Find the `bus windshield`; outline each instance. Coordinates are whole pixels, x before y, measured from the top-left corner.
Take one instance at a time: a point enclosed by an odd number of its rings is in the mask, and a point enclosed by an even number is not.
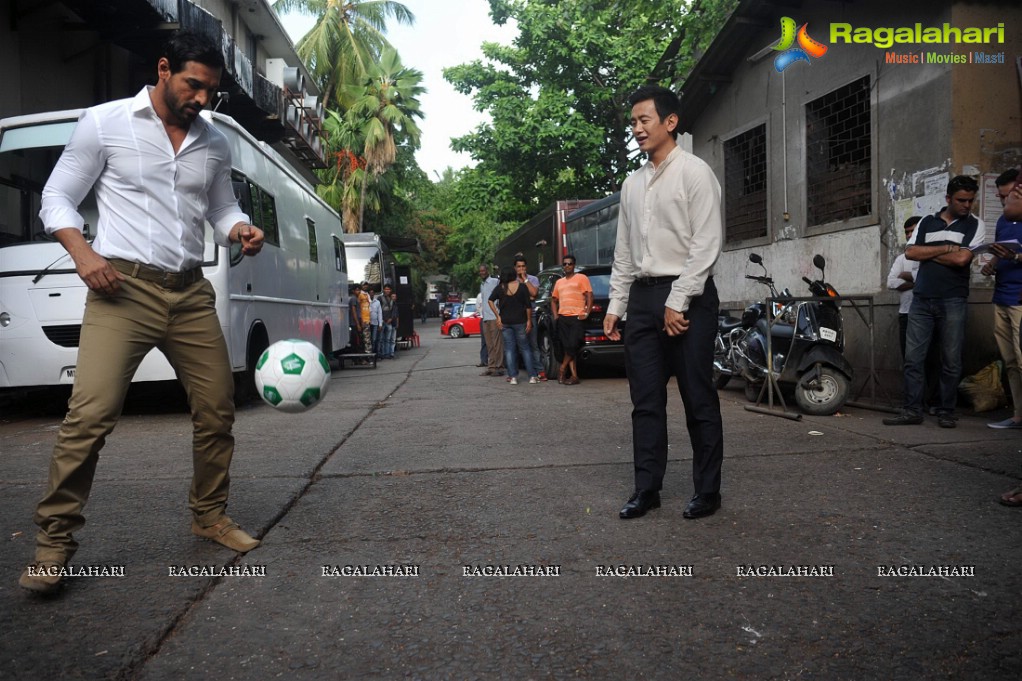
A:
[[[11,245],[54,240],[45,233],[39,215],[42,189],[76,125],[76,121],[59,121],[0,130],[0,248]],[[98,215],[94,193],[90,192],[78,210],[86,221],[85,232],[87,239],[93,236]]]

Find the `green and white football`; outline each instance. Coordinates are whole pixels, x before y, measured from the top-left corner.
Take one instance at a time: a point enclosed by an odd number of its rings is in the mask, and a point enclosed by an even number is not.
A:
[[[303,340],[291,339],[276,342],[269,346],[259,358],[255,371],[256,386],[263,400],[278,410],[293,413],[305,411],[319,403],[327,393],[331,373],[328,361],[322,352],[313,344]]]

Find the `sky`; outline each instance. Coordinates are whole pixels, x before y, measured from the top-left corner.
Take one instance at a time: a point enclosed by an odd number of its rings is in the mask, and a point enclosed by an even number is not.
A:
[[[419,122],[422,133],[421,147],[416,156],[419,165],[431,179],[437,180],[447,167],[459,169],[473,164],[469,155],[450,150],[450,139],[466,134],[488,119],[486,115],[473,109],[471,97],[456,92],[442,77],[442,69],[482,58],[481,44],[487,41],[510,45],[518,32],[512,22],[502,27],[495,26],[489,16],[489,3],[485,0],[401,0],[416,17],[414,25],[410,27],[391,22],[386,36],[398,51],[405,66],[423,71],[423,85],[428,91],[419,99],[424,116]],[[313,26],[313,19],[297,15],[281,17],[282,24],[295,42]]]

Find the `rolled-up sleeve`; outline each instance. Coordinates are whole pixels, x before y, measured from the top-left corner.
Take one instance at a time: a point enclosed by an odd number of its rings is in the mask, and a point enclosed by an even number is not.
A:
[[[231,180],[231,158],[229,148],[225,140],[220,144],[216,145],[215,152],[218,156],[219,164],[208,193],[208,208],[206,217],[214,228],[214,241],[219,245],[230,247],[230,232],[234,225],[240,222],[249,223],[251,218],[241,211]]]
[[[69,142],[63,151],[42,192],[39,216],[47,234],[51,235],[60,229],[73,228],[83,232],[85,221],[78,208],[102,172],[106,161],[106,151],[102,142],[100,129],[93,113],[87,109],[80,117]]]

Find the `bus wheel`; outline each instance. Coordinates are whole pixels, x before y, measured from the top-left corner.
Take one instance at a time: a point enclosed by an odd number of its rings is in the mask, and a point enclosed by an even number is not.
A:
[[[263,327],[257,327],[250,335],[246,357],[246,368],[236,377],[235,404],[245,404],[259,396],[255,383],[255,368],[261,355],[269,346],[267,334]]]
[[[335,355],[332,345],[332,336],[330,326],[325,326],[323,330],[323,335],[321,345],[321,349],[331,369],[331,371],[338,368],[338,364],[342,364]]]

